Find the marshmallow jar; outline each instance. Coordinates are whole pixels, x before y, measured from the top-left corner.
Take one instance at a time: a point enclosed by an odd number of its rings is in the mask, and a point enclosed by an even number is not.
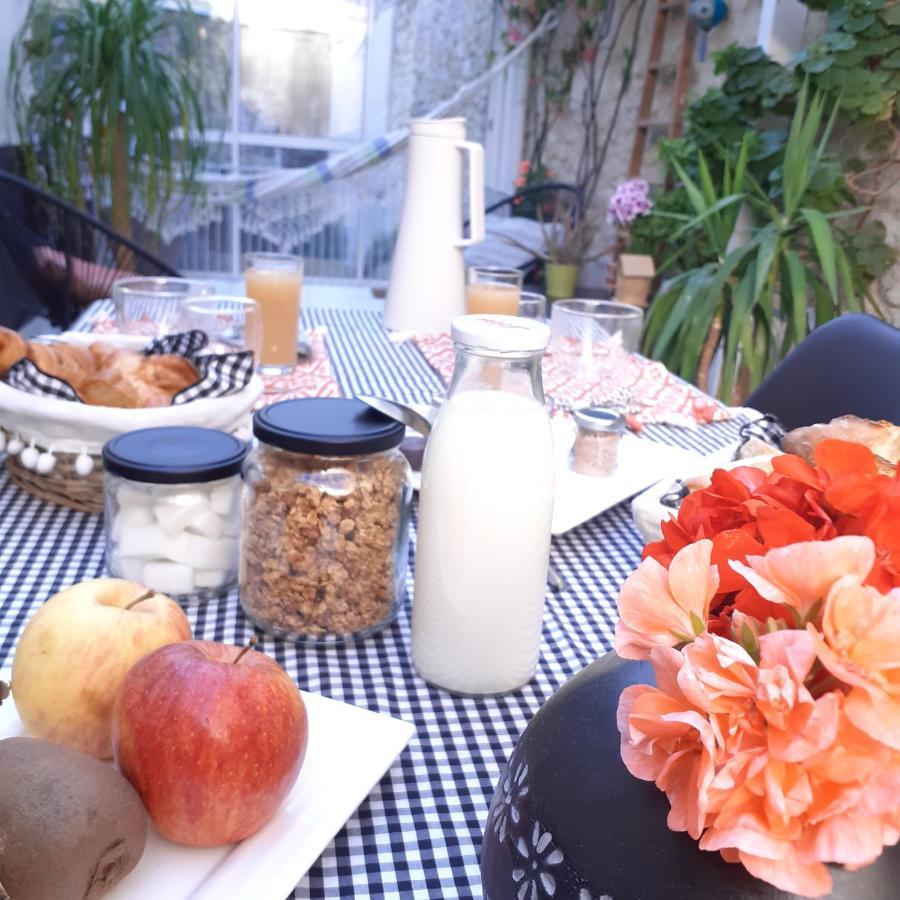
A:
[[[241,469],[248,445],[229,434],[209,429],[183,427],[147,429],[124,434],[109,441],[103,449],[106,529],[106,562],[111,575],[131,580],[168,595],[186,599],[208,599],[236,583],[240,524]]]

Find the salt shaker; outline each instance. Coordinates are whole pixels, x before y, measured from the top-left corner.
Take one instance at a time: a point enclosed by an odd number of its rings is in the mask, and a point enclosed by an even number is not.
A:
[[[577,432],[571,455],[571,467],[577,473],[590,476],[610,476],[617,466],[618,447],[626,426],[624,417],[616,410],[598,407],[589,407],[575,410],[573,415],[577,428]]]
[[[541,383],[541,358],[549,338],[549,327],[535,320],[497,315],[472,315],[455,318],[451,329],[456,351],[454,376],[427,442],[422,470],[412,625],[412,653],[416,668],[428,682],[458,693],[484,695],[511,691],[530,681],[538,662],[549,552],[555,475],[553,441]]]

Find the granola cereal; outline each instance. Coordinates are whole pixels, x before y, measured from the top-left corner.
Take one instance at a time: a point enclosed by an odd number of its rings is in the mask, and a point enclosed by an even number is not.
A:
[[[397,450],[347,457],[325,457],[282,450],[262,444],[246,473],[240,581],[241,602],[247,614],[261,626],[283,636],[321,638],[370,632],[395,617],[405,578],[410,501],[407,462]]]

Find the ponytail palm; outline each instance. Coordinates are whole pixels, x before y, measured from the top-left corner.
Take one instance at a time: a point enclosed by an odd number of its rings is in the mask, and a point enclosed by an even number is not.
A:
[[[196,190],[205,155],[203,110],[200,101],[197,24],[186,0],[33,0],[25,21],[13,44],[10,59],[10,98],[29,177],[80,206],[85,206],[85,182],[89,185],[96,210],[109,203],[111,221],[118,230],[130,235],[132,209],[144,210],[148,218],[160,217],[177,189],[187,194]]]

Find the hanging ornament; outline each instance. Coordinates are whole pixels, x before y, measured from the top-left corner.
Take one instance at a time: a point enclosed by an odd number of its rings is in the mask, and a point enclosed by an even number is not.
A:
[[[39,453],[33,442],[30,445],[21,451],[20,458],[21,465],[26,468],[32,470],[36,468],[40,453]]]
[[[6,448],[9,455],[17,455],[23,450],[24,444],[17,434],[13,436],[9,441]]]
[[[0,428],[0,454],[6,449],[6,436],[4,431]]]
[[[704,61],[706,57],[707,34],[715,27],[727,19],[728,15],[728,7],[725,0],[692,0],[688,10],[688,18],[701,29],[700,41],[698,48],[698,57],[700,61]]]
[[[38,457],[36,465],[36,470],[39,474],[46,475],[50,473],[54,468],[56,463],[56,459],[51,447],[50,449],[40,454]]]
[[[94,462],[91,456],[83,449],[75,459],[74,467],[76,474],[82,477],[87,477],[93,470],[94,466]]]

